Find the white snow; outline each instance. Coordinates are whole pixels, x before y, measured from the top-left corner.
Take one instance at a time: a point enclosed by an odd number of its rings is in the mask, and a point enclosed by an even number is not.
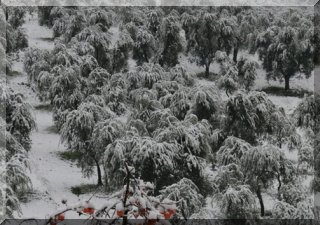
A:
[[[33,47],[42,49],[46,49],[50,50],[53,49],[54,45],[53,38],[53,34],[52,30],[47,27],[38,25],[38,21],[36,16],[27,16],[26,20],[26,24],[25,22],[22,27],[26,32],[28,39],[29,47]]]

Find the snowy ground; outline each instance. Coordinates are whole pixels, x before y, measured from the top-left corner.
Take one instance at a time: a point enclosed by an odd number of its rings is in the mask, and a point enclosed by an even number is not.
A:
[[[78,197],[71,192],[70,187],[82,184],[93,184],[97,181],[95,176],[90,179],[82,177],[81,170],[69,162],[61,160],[57,154],[60,151],[66,150],[64,146],[60,143],[60,135],[53,130],[54,125],[52,119],[52,112],[47,110],[34,108],[33,112],[35,117],[38,129],[32,133],[31,137],[32,141],[32,147],[29,155],[30,163],[30,177],[33,184],[33,193],[30,195],[27,203],[23,203],[21,207],[22,215],[16,215],[17,218],[45,218],[46,215],[55,212],[60,206],[61,199],[65,197],[70,203],[79,201]],[[34,107],[41,104],[35,94],[27,84],[27,77],[23,70],[23,66],[22,61],[24,53],[20,53],[20,61],[13,63],[13,69],[17,75],[9,78],[9,84],[14,90],[23,94],[26,102],[30,103]],[[35,18],[30,18],[24,26],[25,30],[29,37],[29,46],[44,49],[53,49],[53,43],[51,39],[53,33],[49,29],[39,26]],[[105,202],[103,198],[93,197],[94,202],[99,206]],[[66,218],[80,218],[76,213],[71,212],[66,214]],[[91,195],[80,195],[81,201],[90,199]]]

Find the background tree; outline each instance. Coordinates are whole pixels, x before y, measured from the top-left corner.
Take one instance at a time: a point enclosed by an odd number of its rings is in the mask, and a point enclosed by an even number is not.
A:
[[[285,90],[290,90],[290,79],[296,75],[296,73],[302,73],[308,78],[309,78],[313,69],[312,62],[313,58],[313,50],[311,44],[307,42],[300,42],[297,37],[297,32],[295,28],[290,27],[286,27],[278,33],[273,42],[269,45],[265,56],[260,55],[263,59],[263,67],[267,70],[267,79],[279,79],[285,81]],[[258,39],[258,43],[261,41]]]
[[[219,50],[219,37],[220,39],[219,32],[220,32],[218,20],[218,16],[215,14],[204,12],[197,18],[195,28],[192,32],[192,39],[193,43],[191,48],[191,52],[195,59],[198,65],[205,66],[205,74],[208,78],[210,70],[210,66],[214,59],[216,51]]]

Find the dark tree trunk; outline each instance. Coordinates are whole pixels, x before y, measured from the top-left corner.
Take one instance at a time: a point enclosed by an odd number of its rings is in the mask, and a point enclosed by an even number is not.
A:
[[[261,217],[264,217],[265,214],[264,209],[264,205],[262,197],[260,188],[258,188],[256,192],[257,196],[259,200],[260,206],[260,211],[261,211],[260,213]]]
[[[233,53],[233,60],[236,64],[237,61],[238,49],[238,48],[239,47],[235,47]]]
[[[287,90],[285,91],[290,90],[290,76],[285,76],[285,90]]]
[[[206,64],[205,67],[205,75],[208,79],[209,76],[210,70],[210,64]]]
[[[280,190],[282,185],[280,173],[279,172],[277,176],[278,184],[278,195],[280,198]]]
[[[95,161],[97,169],[98,181],[97,185],[100,186],[104,185],[103,184],[102,182],[102,178],[101,169],[99,163],[96,159]]]

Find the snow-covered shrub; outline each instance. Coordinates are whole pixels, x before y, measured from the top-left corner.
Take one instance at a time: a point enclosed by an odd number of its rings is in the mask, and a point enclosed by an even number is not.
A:
[[[275,205],[272,212],[272,217],[275,219],[292,219],[290,220],[297,219],[312,219],[314,218],[314,214],[312,210],[313,204],[310,199],[298,203],[297,207],[295,207],[286,202],[278,201]]]
[[[284,184],[285,185],[281,186],[279,193],[281,200],[295,207],[296,207],[298,203],[306,199],[307,195],[307,193],[303,186],[300,184],[296,182],[292,183]]]

